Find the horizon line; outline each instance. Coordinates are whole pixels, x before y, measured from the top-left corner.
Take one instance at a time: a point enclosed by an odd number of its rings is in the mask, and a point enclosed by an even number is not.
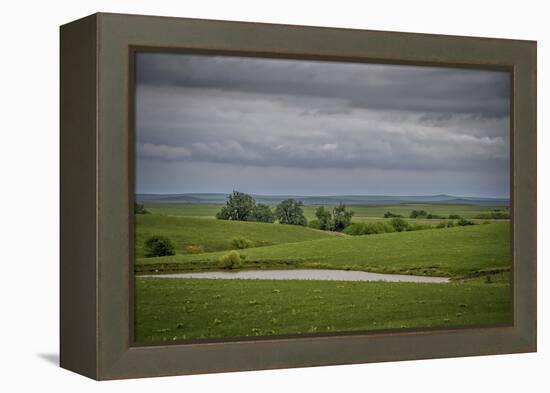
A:
[[[510,199],[510,196],[488,196],[456,195],[443,193],[429,194],[344,194],[298,194],[287,193],[283,194],[269,194],[255,193],[251,192],[246,194],[258,196],[264,196],[281,197],[285,196],[302,197],[340,197],[344,196],[353,197],[426,197],[445,196],[459,199],[463,198],[498,199]],[[167,193],[159,192],[140,192],[136,191],[134,195],[188,195],[199,194],[214,195],[218,194],[229,195],[233,192],[171,192]]]

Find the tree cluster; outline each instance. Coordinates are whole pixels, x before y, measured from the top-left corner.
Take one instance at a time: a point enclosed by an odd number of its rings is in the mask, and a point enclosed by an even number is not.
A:
[[[340,203],[337,207],[336,205],[331,212],[323,206],[318,208],[315,213],[318,223],[318,229],[325,230],[338,231],[342,231],[351,224],[351,219],[355,212],[347,210],[347,209],[345,204]]]
[[[217,213],[216,218],[224,220],[247,221],[251,221],[272,223],[278,220],[281,224],[302,225],[306,226],[307,222],[302,208],[303,202],[292,199],[288,199],[283,201],[277,205],[274,211],[267,205],[256,202],[252,196],[235,190],[228,198],[225,206]]]
[[[269,206],[262,204],[256,204],[256,201],[251,196],[241,192],[235,191],[228,197],[228,199],[225,206],[217,213],[216,218],[224,220],[247,221],[252,221],[273,223],[275,221],[275,217]]]

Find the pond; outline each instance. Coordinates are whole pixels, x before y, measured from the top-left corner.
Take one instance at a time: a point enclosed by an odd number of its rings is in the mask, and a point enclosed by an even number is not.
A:
[[[375,281],[398,282],[437,283],[445,283],[449,282],[449,278],[438,277],[373,273],[359,271],[343,270],[321,269],[295,269],[291,270],[250,270],[228,271],[219,271],[180,273],[149,275],[142,275],[139,277],[170,278],[192,278],[215,279],[249,279],[272,280],[317,280],[340,281]]]

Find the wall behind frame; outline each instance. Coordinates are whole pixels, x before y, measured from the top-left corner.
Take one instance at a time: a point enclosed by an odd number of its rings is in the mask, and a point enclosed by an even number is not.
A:
[[[1,234],[11,245],[3,247],[4,279],[0,289],[3,307],[2,330],[4,339],[2,363],[5,368],[0,386],[24,389],[53,388],[60,392],[118,391],[122,388],[135,392],[150,392],[154,389],[218,392],[275,392],[305,390],[324,392],[352,391],[367,387],[373,390],[439,392],[491,391],[516,392],[527,389],[537,392],[548,386],[547,367],[550,350],[547,313],[539,312],[539,354],[531,354],[300,369],[96,383],[55,367],[58,357],[58,246],[59,210],[58,155],[59,25],[96,11],[117,12],[334,26],[510,38],[537,39],[539,43],[539,108],[545,108],[550,99],[549,70],[543,66],[550,58],[550,27],[546,21],[543,3],[529,0],[518,3],[464,1],[451,6],[435,1],[353,2],[344,0],[334,3],[284,1],[260,3],[235,0],[230,2],[204,0],[199,2],[97,0],[14,3],[5,6],[1,28],[5,38],[2,60],[3,87],[0,93],[8,110],[3,111],[1,168],[3,180]],[[539,109],[539,198],[541,202],[539,213],[539,308],[550,302],[550,295],[544,283],[550,282],[550,270],[544,267],[548,254],[550,211],[543,203],[550,198],[550,182],[545,174],[550,172],[550,140],[546,134],[548,111]],[[14,271],[25,273],[25,279],[20,281]]]

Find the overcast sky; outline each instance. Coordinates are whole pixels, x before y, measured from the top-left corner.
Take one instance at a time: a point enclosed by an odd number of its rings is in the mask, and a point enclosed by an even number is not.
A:
[[[138,193],[230,192],[234,190],[257,194],[334,195],[411,195],[450,194],[458,196],[509,197],[509,74],[505,72],[443,68],[179,54],[138,53],[136,57],[136,121],[137,147],[136,185]]]

